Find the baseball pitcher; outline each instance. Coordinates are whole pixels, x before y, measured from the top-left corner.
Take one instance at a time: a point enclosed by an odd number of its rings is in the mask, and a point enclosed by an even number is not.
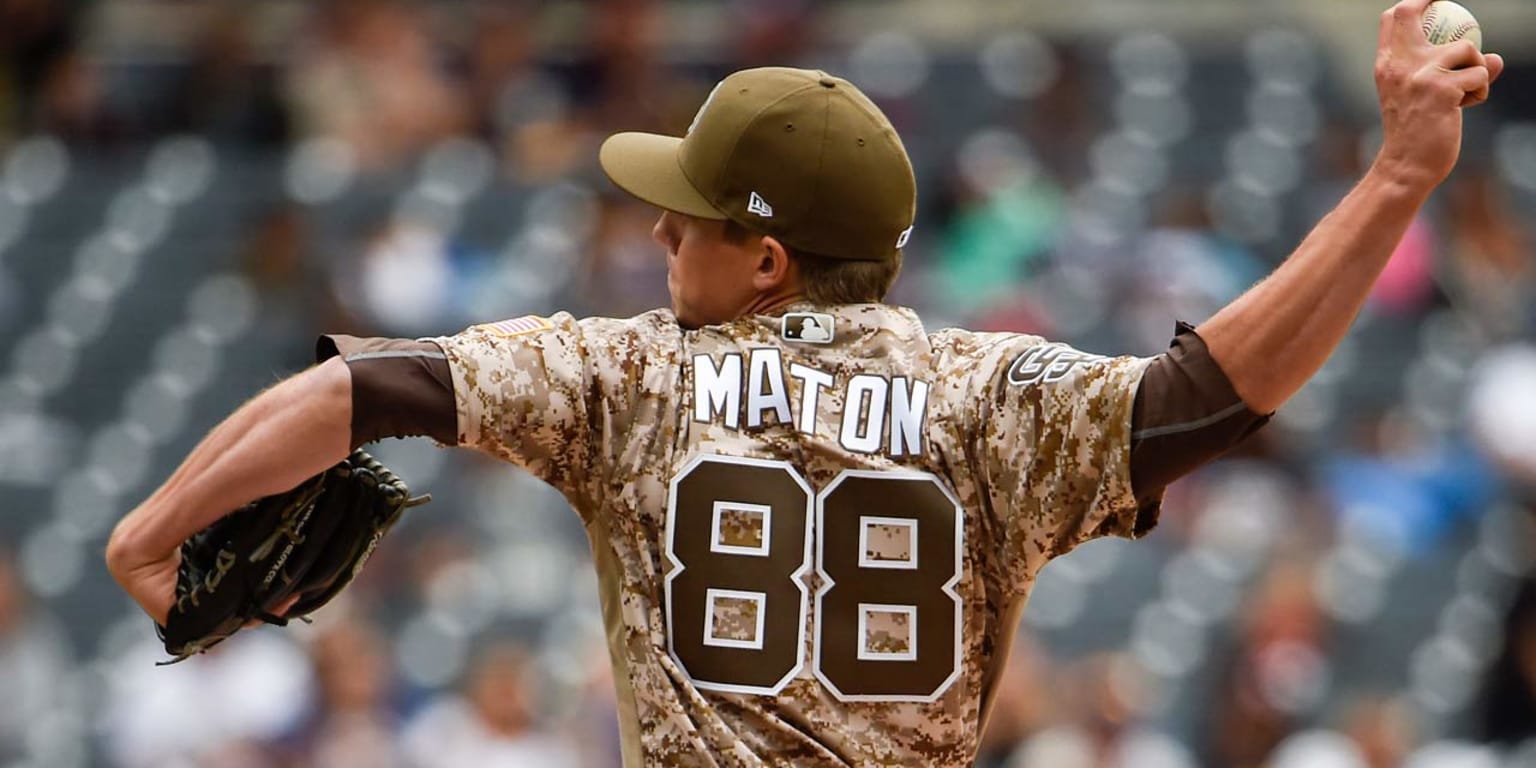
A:
[[[970,765],[1030,586],[1046,562],[1097,536],[1141,537],[1156,524],[1163,487],[1248,436],[1319,368],[1339,341],[1419,207],[1456,164],[1463,108],[1484,101],[1504,61],[1467,43],[1432,47],[1418,22],[1429,0],[1406,0],[1383,15],[1377,71],[1385,144],[1366,177],[1271,276],[1198,327],[1179,324],[1168,352],[1151,358],[1096,356],[1030,335],[928,329],[913,311],[884,303],[914,221],[916,193],[909,157],[885,115],[851,83],[822,72],[769,67],[734,73],[714,88],[684,137],[620,133],[602,145],[600,163],[617,187],[661,210],[653,234],[668,263],[671,306],[626,319],[524,316],[425,340],[322,337],[321,364],[262,393],[215,429],[169,480],[118,525],[107,552],[113,574],[154,620],[163,624],[175,608],[179,545],[233,508],[303,483],[372,439],[417,435],[475,449],[521,467],[562,491],[585,524],[599,576],[627,765]]]

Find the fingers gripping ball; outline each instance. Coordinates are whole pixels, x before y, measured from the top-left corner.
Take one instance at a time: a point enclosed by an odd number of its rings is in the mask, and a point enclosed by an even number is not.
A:
[[[412,497],[405,483],[366,452],[359,449],[343,461],[285,493],[265,497],[218,520],[183,543],[175,599],[164,627],[157,627],[166,651],[178,661],[208,649],[255,620],[284,626],[289,617],[304,617],[328,603],[358,574],[381,539],[398,520],[405,509],[430,501],[430,495]]]
[[[1466,39],[1482,50],[1482,34],[1479,23],[1467,8],[1450,0],[1438,0],[1429,5],[1423,16],[1423,29],[1430,43],[1436,45],[1443,45]]]

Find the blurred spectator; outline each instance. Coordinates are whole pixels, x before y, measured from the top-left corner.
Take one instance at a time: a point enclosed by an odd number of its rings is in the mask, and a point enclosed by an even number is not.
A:
[[[403,336],[417,336],[463,327],[472,319],[462,315],[476,286],[477,269],[487,257],[449,234],[446,223],[404,212],[386,218],[377,227],[367,232],[354,257],[343,259],[333,265],[331,281],[345,309],[375,332]]]
[[[1529,344],[1512,344],[1489,351],[1476,365],[1470,376],[1467,411],[1469,430],[1483,452],[1521,492],[1536,497],[1536,399],[1530,396],[1536,389],[1536,346]]]
[[[1345,196],[1367,169],[1375,148],[1362,127],[1353,120],[1337,118],[1326,124],[1317,139],[1313,156],[1315,171],[1302,186],[1298,201],[1300,209],[1299,219],[1305,226],[1318,220],[1329,212]]]
[[[503,98],[513,95],[526,78],[538,76],[531,57],[533,42],[530,38],[530,26],[535,22],[530,5],[520,2],[481,4],[472,10],[474,25],[467,53],[467,93],[471,107],[475,111],[474,124],[479,131],[489,134],[498,133],[504,119],[510,121],[520,119],[513,104],[503,105]]]
[[[1101,50],[1099,43],[1065,40],[1051,43],[1054,76],[1044,90],[1032,99],[1017,103],[1014,124],[1018,132],[1035,151],[1045,173],[1057,180],[1066,188],[1073,188],[1086,176],[1090,145],[1102,131],[1107,115],[1095,106],[1094,97],[1100,91],[1095,86],[1095,58]]]
[[[97,62],[76,48],[63,53],[49,63],[35,101],[35,114],[31,130],[52,134],[69,143],[84,144],[111,144],[128,137],[129,127],[108,108],[106,97],[107,84]]]
[[[1357,746],[1342,734],[1329,730],[1310,730],[1294,734],[1277,746],[1268,764],[1269,768],[1368,768],[1366,763]],[[1399,764],[1393,764],[1393,768],[1397,768]]]
[[[0,141],[40,130],[42,126],[42,96],[50,90],[55,73],[62,62],[72,56],[77,43],[79,21],[83,4],[58,0],[0,0],[0,111]]]
[[[523,649],[515,644],[499,643],[489,646],[471,667],[461,693],[445,696],[429,704],[403,731],[402,743],[406,764],[414,768],[457,768],[461,766],[480,766],[486,768],[562,768],[578,766],[576,754],[561,742],[538,729],[537,718],[542,708],[529,659]]]
[[[662,7],[656,0],[594,0],[590,5],[590,23],[586,47],[571,84],[589,120],[600,133],[610,130],[646,130],[679,133],[687,124],[687,116],[679,115],[681,100],[670,90],[675,86],[664,70],[659,54]],[[702,100],[701,95],[693,104],[695,109]]]
[[[209,21],[197,31],[182,74],[172,91],[168,128],[173,131],[197,133],[213,139],[264,146],[277,144],[287,137],[287,120],[279,97],[275,71],[256,62],[251,36],[258,6],[226,0],[217,5]]]
[[[1176,190],[1166,195],[1167,201],[1156,222],[1130,245],[1126,264],[1105,265],[1117,275],[1123,290],[1128,292],[1116,315],[1123,336],[1136,340],[1131,349],[1143,351],[1161,350],[1167,343],[1172,318],[1195,322],[1208,318],[1263,277],[1268,268],[1247,248],[1216,230],[1207,204],[1190,190]]]
[[[375,170],[396,167],[440,140],[463,130],[468,123],[463,94],[441,69],[436,48],[423,17],[409,6],[393,0],[331,0],[315,15],[310,37],[300,47],[287,72],[285,91],[301,135],[339,138],[352,147],[361,168]]]
[[[1343,731],[1356,745],[1367,768],[1395,768],[1403,763],[1416,741],[1415,724],[1411,712],[1403,702],[1394,698],[1376,696],[1361,698],[1346,710]]]
[[[1144,723],[1141,711],[1146,682],[1139,666],[1128,655],[1092,656],[1071,666],[1055,687],[1065,695],[1068,719],[1029,738],[1008,762],[1009,768],[1194,768],[1194,758],[1176,739]]]
[[[108,107],[106,78],[99,61],[82,48],[83,28],[90,4],[79,0],[0,0],[0,140],[33,133],[51,133],[70,143],[107,143],[127,137],[127,126]]]
[[[1411,715],[1402,701],[1371,695],[1356,701],[1346,709],[1340,731],[1316,730],[1299,733],[1289,738],[1276,749],[1270,768],[1401,768],[1412,749],[1415,735]]]
[[[314,234],[304,208],[283,202],[258,215],[246,236],[239,259],[243,270],[257,292],[265,338],[282,339],[282,370],[299,370],[313,363],[312,351],[307,343],[295,343],[316,337],[320,332],[357,334],[362,331],[359,321],[338,302],[327,274],[320,268],[313,252]]]
[[[1061,233],[1065,200],[1058,182],[1043,172],[1029,147],[1015,134],[995,131],[975,134],[959,150],[949,190],[955,208],[944,229],[937,265],[942,276],[937,298],[942,306],[970,318],[991,309],[1015,311],[1016,295],[1022,282],[1038,269]]]
[[[654,209],[607,195],[603,200],[596,234],[577,278],[579,284],[576,288],[582,305],[617,317],[671,305],[667,289],[667,266],[665,253],[650,235],[658,218]]]
[[[61,627],[39,606],[31,602],[9,553],[0,544],[0,681],[4,681],[0,704],[0,765],[47,764],[51,745],[39,741],[50,736],[42,726],[58,715],[60,707],[77,705],[68,694],[74,663]]]
[[[469,94],[475,129],[499,146],[510,174],[524,180],[553,180],[589,163],[598,136],[581,128],[574,119],[568,94],[563,84],[533,61],[534,42],[530,35],[535,19],[531,5],[526,3],[485,4],[475,10],[475,26],[466,61]]]
[[[1345,526],[1352,534],[1364,535],[1373,545],[1394,553],[1426,554],[1455,529],[1456,522],[1476,516],[1492,500],[1497,480],[1480,455],[1459,439],[1435,434],[1419,426],[1399,408],[1362,418],[1356,426],[1353,442],[1325,460],[1319,474]]]
[[[1205,763],[1232,768],[1255,768],[1320,705],[1328,689],[1330,674],[1326,647],[1328,623],[1312,589],[1312,570],[1302,564],[1279,561],[1248,601],[1241,631],[1226,659],[1216,658],[1219,678],[1209,704],[1204,739]]]
[[[114,674],[103,704],[102,721],[108,755],[122,768],[174,768],[203,765],[246,766],[263,754],[258,746],[293,726],[306,706],[309,674],[303,655],[289,637],[272,631],[246,631],[200,655],[171,666],[155,666],[165,660],[163,648],[144,624],[141,640],[110,664]]]
[[[1433,742],[1417,750],[1402,764],[1402,768],[1528,768],[1529,762],[1504,763],[1496,751],[1486,746],[1452,740]]]
[[[1513,747],[1536,739],[1536,577],[1526,578],[1505,620],[1502,651],[1487,672],[1481,696],[1479,738],[1506,747]],[[1536,541],[1529,544],[1536,549]]]
[[[387,638],[376,628],[360,621],[347,620],[322,628],[310,649],[315,686],[314,709],[303,718],[299,729],[274,746],[286,765],[308,768],[351,768],[355,766],[390,768],[403,765],[397,741],[401,721],[396,707],[395,670]]]
[[[1372,290],[1370,306],[1377,312],[1395,317],[1412,317],[1423,313],[1429,306],[1434,294],[1433,274],[1436,233],[1427,216],[1421,214],[1413,222],[1393,253]]]
[[[1508,196],[1493,177],[1486,174],[1460,175],[1452,180],[1447,191],[1447,252],[1437,266],[1441,284],[1459,313],[1473,322],[1493,339],[1507,339],[1521,332],[1536,329],[1536,313],[1532,309],[1531,296],[1536,293],[1536,259],[1532,255],[1533,242],[1512,214]]]
[[[732,69],[766,66],[810,66],[802,62],[819,42],[817,37],[819,4],[806,0],[731,0],[728,27],[735,40],[728,47],[733,58]]]

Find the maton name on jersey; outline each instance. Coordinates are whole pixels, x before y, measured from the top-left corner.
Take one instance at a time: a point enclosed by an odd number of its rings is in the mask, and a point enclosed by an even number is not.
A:
[[[843,408],[836,424],[840,445],[851,452],[875,454],[885,450],[890,457],[921,454],[929,384],[921,379],[860,374],[840,383],[832,373],[793,362],[785,367],[780,349],[759,348],[750,350],[745,363],[741,353],[726,353],[718,364],[709,353],[692,356],[693,420],[703,423],[720,423],[731,429],[762,427],[771,413],[779,424],[792,425],[802,434],[815,435],[820,396],[824,390],[841,387]],[[799,396],[792,399],[786,376],[799,382]]]

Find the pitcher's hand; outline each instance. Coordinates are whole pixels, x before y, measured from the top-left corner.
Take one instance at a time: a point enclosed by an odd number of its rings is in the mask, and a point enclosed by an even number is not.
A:
[[[108,568],[114,578],[124,590],[157,624],[164,626],[171,607],[175,600],[180,558],[180,550],[174,550],[167,556],[156,558],[149,557],[128,547],[109,547],[107,558]]]
[[[1504,72],[1504,60],[1497,54],[1482,54],[1473,43],[1465,40],[1438,46],[1430,44],[1422,25],[1422,17],[1431,0],[1403,0],[1382,15],[1375,72],[1383,124],[1383,146],[1376,162],[1378,169],[1424,193],[1441,183],[1454,168],[1462,146],[1462,108],[1482,103],[1488,98],[1491,84]]]

